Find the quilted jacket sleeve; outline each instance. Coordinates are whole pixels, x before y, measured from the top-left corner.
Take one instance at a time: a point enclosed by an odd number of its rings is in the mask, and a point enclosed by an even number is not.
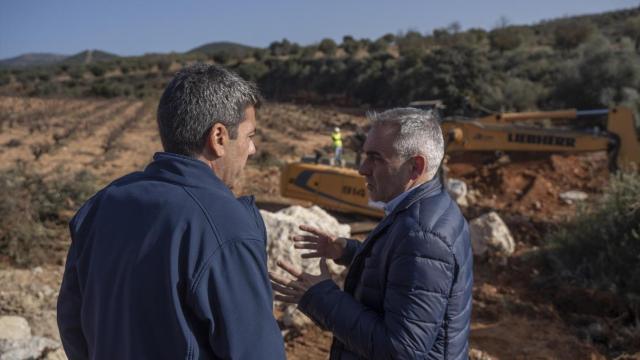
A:
[[[451,288],[455,271],[455,262],[451,250],[434,234],[415,229],[409,232],[398,244],[391,257],[385,289],[384,306],[384,314],[380,314],[358,302],[349,294],[342,291],[330,280],[317,284],[306,292],[299,305],[300,309],[323,327],[331,331],[349,349],[367,358],[374,359],[423,358],[432,347],[444,318],[447,304],[447,298]]]

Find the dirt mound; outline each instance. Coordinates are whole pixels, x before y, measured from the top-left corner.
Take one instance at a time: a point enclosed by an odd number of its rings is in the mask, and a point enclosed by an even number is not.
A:
[[[560,194],[570,190],[579,190],[591,194],[598,194],[606,183],[609,175],[606,153],[590,153],[577,155],[540,154],[535,156],[528,154],[509,154],[508,157],[498,158],[492,155],[474,155],[458,154],[452,157],[448,164],[450,177],[463,179],[471,189],[476,189],[481,193],[476,206],[494,209],[508,213],[515,213],[527,216],[535,220],[557,222],[575,214],[576,205],[561,201]]]

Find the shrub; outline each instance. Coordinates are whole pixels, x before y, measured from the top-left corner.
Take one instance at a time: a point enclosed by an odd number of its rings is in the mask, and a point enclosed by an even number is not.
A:
[[[549,240],[550,248],[548,254],[552,271],[563,281],[589,288],[611,291],[625,298],[636,306],[640,306],[640,175],[632,172],[623,172],[612,177],[602,197],[592,209],[582,211],[573,221],[550,236]]]
[[[519,31],[518,31],[513,27],[505,27],[503,28],[495,29],[489,33],[489,38],[491,47],[501,52],[512,50],[518,47],[522,42],[522,37]]]
[[[106,71],[104,67],[100,65],[94,64],[89,67],[90,72],[96,77],[99,77],[104,76],[104,75]]]
[[[48,262],[61,262],[66,249],[67,229],[67,223],[75,210],[96,191],[96,179],[91,173],[82,171],[71,177],[63,177],[63,171],[58,171],[55,177],[45,180],[41,175],[34,172],[22,163],[18,163],[16,167],[0,172],[0,191],[5,194],[10,194],[0,204],[0,252],[16,265],[21,266],[34,266]]]
[[[347,54],[352,55],[356,53],[359,49],[361,44],[352,37],[353,36],[347,35],[342,38],[344,39],[343,40],[341,46],[345,51]]]
[[[640,16],[634,16],[636,17],[628,18],[625,22],[623,28],[623,33],[634,41],[635,47],[636,49],[640,49]]]
[[[569,50],[574,48],[586,41],[591,35],[595,33],[597,29],[595,27],[591,22],[585,21],[568,21],[558,25],[555,30],[554,37],[555,46],[560,49]]]
[[[569,107],[585,108],[608,107],[614,104],[634,102],[630,97],[631,93],[624,89],[637,89],[640,85],[640,61],[632,49],[613,49],[606,39],[596,37],[585,45],[582,58],[576,62],[567,62],[560,78],[555,87],[553,97],[554,101]]]
[[[158,66],[159,71],[163,73],[168,73],[172,63],[170,59],[163,59],[165,58],[158,60],[157,64]]]
[[[63,95],[69,95],[63,88],[60,83],[48,82],[39,82],[41,83],[34,84],[32,90],[27,93],[31,96],[42,96]]]
[[[325,38],[319,43],[318,48],[321,51],[326,55],[329,56],[333,56],[335,53],[337,49],[337,45],[334,40],[333,40],[329,38]]]
[[[224,65],[231,61],[233,57],[232,56],[228,51],[224,50],[221,51],[216,53],[212,55],[212,59],[217,63],[223,65]]]
[[[71,78],[75,80],[77,80],[82,79],[85,71],[85,69],[84,65],[76,65],[69,69],[68,73]]]
[[[255,62],[253,63],[245,63],[240,65],[234,69],[239,75],[245,79],[250,80],[256,82],[266,74],[268,73],[269,69],[264,63],[260,62]]]
[[[9,72],[7,71],[0,71],[0,86],[3,86],[9,84],[11,81],[11,76]]]
[[[281,42],[276,41],[272,42],[269,46],[269,49],[271,53],[271,55],[276,56],[282,56],[287,55],[291,52],[292,48],[292,43],[288,40],[285,37]]]

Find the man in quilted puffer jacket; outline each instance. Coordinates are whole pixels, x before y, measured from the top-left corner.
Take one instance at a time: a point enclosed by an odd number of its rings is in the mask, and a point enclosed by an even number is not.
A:
[[[444,189],[437,174],[444,154],[444,141],[437,117],[434,113],[410,108],[399,108],[368,116],[373,123],[364,146],[366,157],[360,168],[360,173],[365,176],[371,200],[385,202],[385,216],[364,242],[334,237],[311,227],[300,226],[307,234],[293,237],[296,248],[310,250],[303,257],[320,257],[320,276],[304,273],[285,262],[279,263],[294,279],[271,274],[272,284],[278,300],[298,304],[298,308],[324,329],[331,331],[334,336],[330,359],[468,359],[468,343],[472,302],[473,262],[467,223],[456,204]],[[327,257],[350,268],[342,291],[331,279],[326,264]]]

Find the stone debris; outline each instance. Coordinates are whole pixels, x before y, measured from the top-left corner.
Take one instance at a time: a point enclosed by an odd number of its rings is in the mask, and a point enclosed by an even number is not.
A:
[[[26,319],[22,317],[16,316],[0,316],[0,340],[20,340],[27,339],[31,337],[31,329]]]
[[[447,189],[452,198],[457,202],[459,206],[464,207],[469,206],[469,202],[467,198],[468,190],[466,183],[460,179],[449,178],[446,183]]]
[[[473,220],[469,224],[470,234],[473,252],[475,255],[482,256],[486,255],[490,256],[499,255],[497,256],[511,255],[515,249],[515,243],[510,231],[502,219],[497,213],[492,211]]]
[[[37,336],[31,336],[31,329],[26,319],[18,316],[0,316],[0,360],[20,360],[35,359],[62,360],[66,359],[60,343],[54,340],[48,338]]]
[[[469,359],[472,360],[493,360],[496,359],[484,351],[472,348],[469,351]]]
[[[571,191],[564,192],[559,195],[560,199],[564,201],[566,203],[570,205],[574,203],[584,201],[588,198],[588,194],[584,192],[576,190],[569,190]]]

